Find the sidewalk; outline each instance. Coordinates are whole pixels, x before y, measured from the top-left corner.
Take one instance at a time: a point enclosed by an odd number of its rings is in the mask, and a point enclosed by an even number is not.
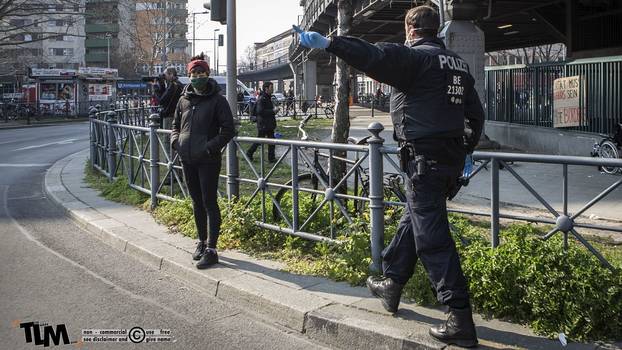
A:
[[[82,151],[57,162],[47,172],[45,178],[46,191],[76,222],[101,240],[155,268],[185,281],[202,290],[272,323],[276,323],[306,334],[309,338],[336,348],[353,349],[444,349],[445,345],[432,339],[427,333],[429,325],[444,321],[444,314],[441,310],[421,307],[408,303],[402,303],[395,317],[385,312],[379,301],[371,297],[366,289],[317,277],[290,274],[282,271],[283,266],[277,262],[256,259],[235,251],[220,251],[221,263],[213,268],[201,271],[196,269],[190,256],[195,247],[193,239],[170,233],[165,227],[156,223],[149,213],[103,199],[83,182],[83,169],[89,151]],[[476,314],[475,318],[480,339],[480,348],[487,349],[525,348],[530,349],[562,349],[561,343],[534,335],[525,327],[497,320],[484,320]],[[565,347],[569,349],[594,349],[603,348],[595,344],[572,344]]]

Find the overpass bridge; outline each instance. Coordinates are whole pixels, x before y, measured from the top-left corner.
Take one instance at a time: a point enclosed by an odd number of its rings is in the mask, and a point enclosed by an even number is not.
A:
[[[557,43],[565,43],[568,58],[572,60],[593,58],[594,63],[578,73],[588,75],[589,93],[588,104],[619,99],[620,67],[617,63],[596,64],[596,57],[622,55],[622,1],[616,0],[445,0],[444,25],[439,35],[445,42],[448,48],[458,53],[467,61],[476,80],[476,87],[483,103],[488,106],[486,99],[490,97],[485,88],[487,81],[484,66],[485,52],[504,50]],[[353,0],[354,8],[352,26],[348,35],[359,37],[371,42],[404,42],[404,19],[406,11],[412,7],[428,3],[422,0]],[[335,67],[335,59],[322,50],[311,50],[300,46],[297,37],[290,46],[290,59],[296,86],[296,93],[306,98],[312,98],[317,95],[330,95]],[[337,32],[337,0],[301,0],[305,12],[299,25],[304,29],[334,36]],[[614,125],[622,113],[618,104],[614,102],[611,106],[588,107],[589,110],[611,110],[612,116],[597,115],[598,119],[608,120],[607,125]],[[574,129],[589,132],[606,132],[609,128],[580,127]],[[499,94],[493,94],[497,100],[495,104],[511,104],[515,101],[499,101]],[[547,79],[542,79],[543,88],[552,84]],[[572,73],[575,69],[562,69],[562,72]],[[503,73],[496,72],[496,82]],[[360,72],[353,72],[354,81]],[[506,81],[503,86],[509,86],[512,82]],[[431,0],[438,6],[440,0]],[[603,87],[595,90],[596,85]]]

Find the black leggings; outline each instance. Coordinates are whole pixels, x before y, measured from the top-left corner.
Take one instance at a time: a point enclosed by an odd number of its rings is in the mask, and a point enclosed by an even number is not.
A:
[[[198,233],[199,239],[203,241],[207,240],[208,248],[216,248],[221,224],[221,216],[218,204],[217,191],[221,164],[219,161],[199,164],[189,164],[183,163],[183,168],[187,186],[193,203],[194,218]],[[209,218],[209,235],[208,232],[208,216]]]

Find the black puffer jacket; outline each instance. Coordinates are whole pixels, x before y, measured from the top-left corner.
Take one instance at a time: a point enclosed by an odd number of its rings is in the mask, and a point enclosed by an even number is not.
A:
[[[225,97],[219,93],[220,88],[215,80],[209,78],[207,91],[203,94],[197,94],[190,84],[186,87],[178,103],[175,111],[172,129],[171,144],[180,156],[183,162],[190,163],[221,162],[221,151],[233,137],[235,132],[233,118],[229,105]]]
[[[274,107],[271,96],[265,92],[263,90],[257,100],[257,126],[258,130],[263,131],[272,131],[276,129],[276,121]]]

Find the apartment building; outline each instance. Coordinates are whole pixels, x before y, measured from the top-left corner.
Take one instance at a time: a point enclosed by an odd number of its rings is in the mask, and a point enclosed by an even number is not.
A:
[[[127,57],[131,55],[134,45],[132,38],[132,29],[134,25],[135,16],[134,11],[134,0],[86,0],[86,18],[85,31],[86,35],[85,48],[86,49],[85,60],[86,66],[91,67],[107,67],[120,69],[121,75],[125,75],[133,70],[132,64],[132,60],[126,60]]]
[[[188,31],[187,21],[188,13],[186,0],[169,0],[165,1],[151,0],[138,0],[135,5],[136,11],[136,45],[135,52],[138,59],[137,66],[140,73],[147,75],[160,74],[167,66],[175,66],[179,72],[183,72],[184,68],[190,57],[189,45],[186,35]]]

